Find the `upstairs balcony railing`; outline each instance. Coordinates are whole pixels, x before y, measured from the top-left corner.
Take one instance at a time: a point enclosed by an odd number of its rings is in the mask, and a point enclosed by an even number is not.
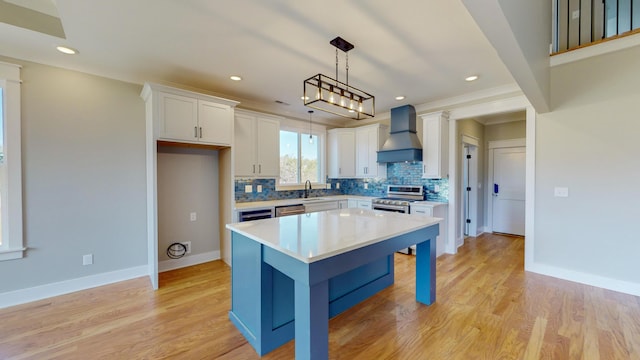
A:
[[[559,53],[582,47],[605,40],[636,33],[640,33],[640,0],[552,0],[554,13],[552,53]]]

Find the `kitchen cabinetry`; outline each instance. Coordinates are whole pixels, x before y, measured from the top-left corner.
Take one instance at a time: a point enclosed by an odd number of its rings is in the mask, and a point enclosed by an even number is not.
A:
[[[275,177],[279,176],[279,118],[257,113],[236,110],[234,134],[236,147],[234,154],[235,176],[264,177]]]
[[[345,209],[349,207],[348,204],[348,200],[342,200],[338,201],[338,208],[341,209]]]
[[[439,256],[443,254],[445,249],[445,241],[447,238],[447,209],[448,205],[446,203],[430,202],[420,202],[410,205],[410,215],[433,217],[442,218],[442,220],[439,225],[439,234],[436,240],[436,256]]]
[[[448,123],[448,112],[438,112],[422,115],[423,123],[423,173],[422,178],[433,179],[448,178],[448,140],[449,136]]]
[[[388,135],[388,127],[384,125],[376,124],[372,125],[355,128],[356,168],[356,176],[361,178],[382,177],[386,177],[386,163],[377,163],[377,152],[382,146]]]
[[[328,147],[328,178],[355,178],[355,129],[343,129],[339,128],[337,129],[332,129],[328,131],[328,139],[327,143]]]
[[[357,200],[357,206],[358,208],[367,209],[372,209],[372,202],[369,200]]]
[[[157,139],[179,142],[206,144],[222,146],[231,146],[232,142],[233,114],[233,108],[237,102],[202,94],[156,84],[146,83],[143,92],[151,94],[151,102],[147,102],[147,110],[151,110],[157,133]]]
[[[347,199],[347,207],[350,208],[357,208],[370,209],[372,208],[372,204],[371,200]]]
[[[304,204],[306,214],[307,213],[309,213],[323,211],[338,209],[339,207],[339,202],[334,200],[332,201],[316,201]]]

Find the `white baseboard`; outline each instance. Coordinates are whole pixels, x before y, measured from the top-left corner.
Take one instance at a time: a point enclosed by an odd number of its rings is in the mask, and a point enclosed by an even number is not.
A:
[[[538,263],[534,263],[524,270],[536,273],[583,284],[606,289],[636,296],[640,296],[640,284],[631,282],[614,279],[596,275],[581,272]]]
[[[0,295],[0,308],[22,304],[47,298],[109,284],[132,279],[143,276],[148,276],[148,267],[146,265],[125,269],[104,273],[58,282],[2,293]]]
[[[176,269],[195,265],[203,263],[220,259],[220,251],[213,251],[209,252],[199,254],[188,255],[182,258],[176,259],[164,260],[159,262],[158,265],[159,272],[163,272]]]
[[[477,233],[478,232],[476,236],[479,236],[483,234],[484,233],[489,233],[490,231],[488,227],[480,227],[477,229]]]

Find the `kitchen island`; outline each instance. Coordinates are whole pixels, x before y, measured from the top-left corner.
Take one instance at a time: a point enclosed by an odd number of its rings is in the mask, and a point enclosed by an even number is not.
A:
[[[435,302],[435,240],[438,234],[438,218],[418,217],[390,212],[351,208],[230,224],[226,227],[232,231],[232,308],[229,313],[230,319],[259,354],[263,355],[295,338],[295,354],[297,359],[328,359],[328,322],[330,318],[353,306],[392,284],[394,275],[393,255],[395,251],[417,244],[416,269],[416,300],[427,305]]]

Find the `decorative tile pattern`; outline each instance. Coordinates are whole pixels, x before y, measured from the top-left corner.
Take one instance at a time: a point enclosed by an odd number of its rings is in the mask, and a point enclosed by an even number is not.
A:
[[[331,183],[331,189],[312,189],[310,193],[312,197],[350,194],[351,195],[381,197],[386,195],[387,185],[420,185],[424,186],[427,201],[448,202],[449,184],[448,179],[422,179],[422,161],[413,163],[387,163],[387,178],[363,179],[327,179],[327,183]],[[236,202],[246,202],[300,198],[304,196],[304,190],[275,191],[275,179],[236,178],[235,183],[235,192]],[[252,192],[245,194],[245,185],[252,185]],[[258,185],[262,185],[262,192],[256,192]],[[340,183],[340,189],[336,189],[336,183]],[[439,186],[439,192],[435,191],[435,186]],[[363,188],[367,183],[367,189]]]

